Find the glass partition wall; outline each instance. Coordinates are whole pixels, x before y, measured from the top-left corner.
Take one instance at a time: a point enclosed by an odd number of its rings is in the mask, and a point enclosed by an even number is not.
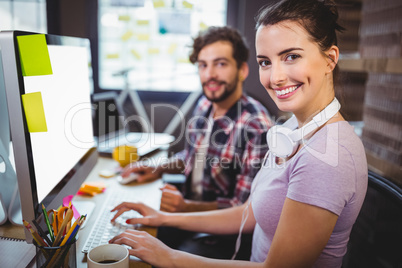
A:
[[[225,0],[99,0],[98,30],[99,34],[99,88],[109,90],[114,89],[119,90],[128,88],[138,90],[173,91],[191,92],[200,89],[198,74],[196,67],[191,64],[188,59],[192,39],[199,31],[211,26],[221,26],[226,24],[226,14],[227,4]]]
[[[0,29],[1,31],[8,30],[19,30],[44,33],[47,33],[46,8],[46,0],[0,0],[0,19],[1,17]]]

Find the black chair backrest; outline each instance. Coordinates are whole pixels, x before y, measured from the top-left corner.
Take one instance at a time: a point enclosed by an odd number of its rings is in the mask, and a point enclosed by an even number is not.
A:
[[[402,268],[402,191],[400,187],[386,179],[373,172],[369,171],[367,194],[360,213],[352,230],[348,246],[348,250],[343,260],[343,268],[383,268]]]

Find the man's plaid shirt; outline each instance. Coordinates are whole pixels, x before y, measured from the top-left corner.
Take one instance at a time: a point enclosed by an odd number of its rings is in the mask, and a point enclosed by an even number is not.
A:
[[[206,156],[205,168],[203,173],[202,186],[203,191],[202,196],[202,201],[218,201],[218,208],[224,208],[239,205],[246,201],[250,193],[252,181],[260,168],[264,157],[268,149],[266,141],[266,133],[272,124],[267,111],[261,104],[250,97],[243,95],[236,104],[229,109],[225,116],[214,120],[213,124]],[[197,105],[187,127],[185,149],[175,155],[185,162],[185,174],[187,178],[184,189],[185,197],[191,199],[191,173],[193,170],[196,150],[201,143],[208,128],[208,119],[212,109],[212,103],[203,95]]]

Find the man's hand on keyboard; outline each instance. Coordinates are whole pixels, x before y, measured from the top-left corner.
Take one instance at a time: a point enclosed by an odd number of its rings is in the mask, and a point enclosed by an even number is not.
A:
[[[166,213],[164,212],[158,211],[142,203],[123,202],[111,210],[111,212],[118,211],[110,221],[113,222],[121,215],[125,212],[132,210],[136,211],[144,217],[134,218],[128,219],[125,223],[132,224],[141,224],[149,226],[157,227],[161,225],[164,217]]]
[[[122,170],[121,175],[122,177],[126,177],[130,175],[131,173],[135,173],[138,174],[137,182],[146,182],[153,181],[159,178],[161,178],[162,174],[156,167],[150,166],[145,165],[145,162],[135,162],[128,165]]]

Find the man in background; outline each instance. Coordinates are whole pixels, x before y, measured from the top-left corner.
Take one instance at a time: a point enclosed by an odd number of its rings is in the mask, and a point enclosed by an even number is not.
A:
[[[155,180],[161,177],[163,173],[184,173],[186,177],[183,193],[172,185],[166,185],[162,191],[161,209],[170,212],[177,212],[210,210],[238,205],[246,201],[250,192],[251,182],[261,166],[261,162],[267,150],[265,135],[271,123],[267,110],[258,102],[245,94],[243,90],[243,82],[248,75],[249,68],[247,63],[249,51],[245,42],[237,30],[229,27],[211,27],[194,39],[193,50],[190,56],[190,61],[198,66],[199,74],[204,94],[199,100],[187,127],[185,149],[171,158],[168,163],[164,163],[157,166],[146,166],[140,162],[134,163],[125,168],[122,173],[123,178],[133,172],[139,174],[138,182]]]

